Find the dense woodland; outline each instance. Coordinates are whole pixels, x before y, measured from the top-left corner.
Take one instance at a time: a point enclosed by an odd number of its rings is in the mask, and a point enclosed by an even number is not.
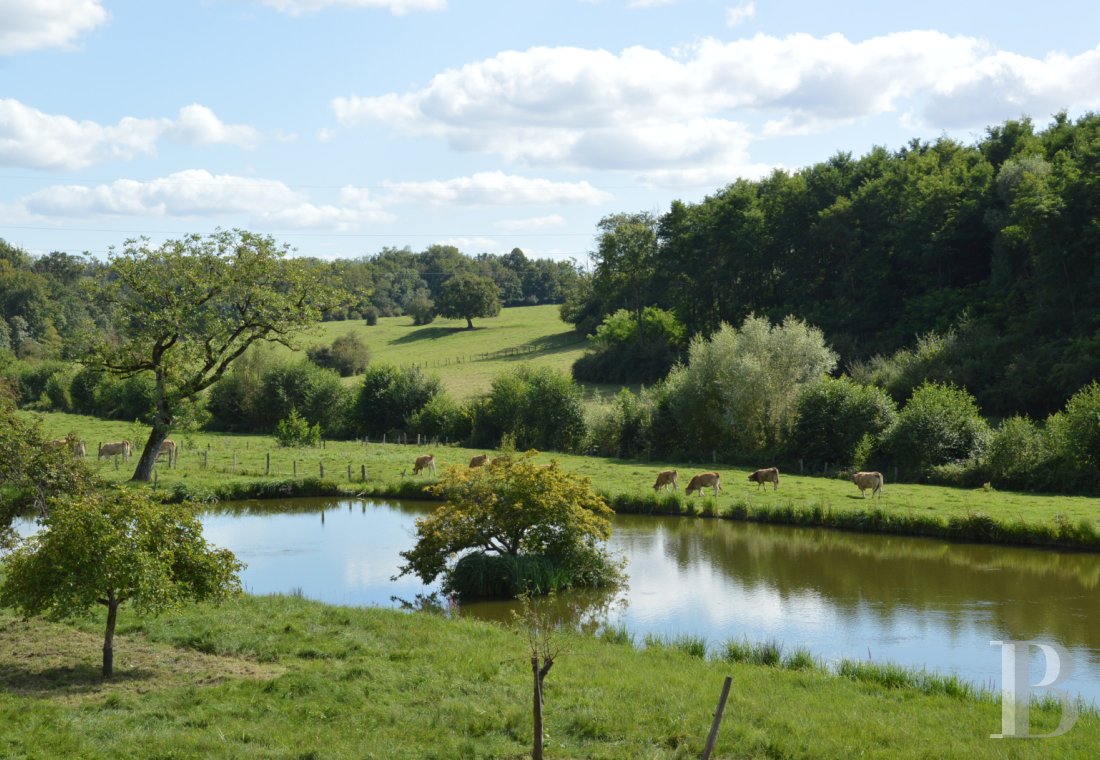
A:
[[[852,377],[886,386],[900,402],[924,379],[955,383],[973,392],[984,412],[997,417],[1020,413],[1043,416],[1061,407],[1074,392],[1100,375],[1100,115],[1089,114],[1073,122],[1063,114],[1039,131],[1027,119],[989,128],[983,140],[969,146],[944,138],[931,143],[915,141],[896,151],[880,147],[857,159],[846,153],[795,172],[777,171],[758,181],[738,180],[696,204],[674,202],[665,214],[622,214],[605,218],[600,226],[594,276],[564,307],[562,315],[587,334],[620,308],[639,314],[645,305],[671,310],[690,334],[713,334],[722,322],[737,325],[752,312],[778,323],[791,314],[822,330]]]

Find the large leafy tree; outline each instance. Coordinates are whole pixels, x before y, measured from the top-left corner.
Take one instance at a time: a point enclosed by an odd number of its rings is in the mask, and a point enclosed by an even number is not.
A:
[[[113,675],[113,638],[119,606],[125,603],[151,615],[187,601],[220,599],[239,591],[239,563],[231,552],[206,545],[195,506],[160,503],[141,491],[101,491],[78,498],[67,498],[54,501],[39,533],[23,541],[6,559],[6,574],[0,590],[0,604],[16,608],[27,614],[60,619],[81,615],[101,604],[107,613],[101,672],[106,679]]]
[[[414,548],[401,553],[407,563],[401,567],[401,574],[414,574],[427,584],[447,573],[450,561],[460,554],[475,552],[511,557],[532,556],[549,558],[574,571],[592,564],[594,556],[603,553],[599,543],[610,537],[612,512],[603,499],[594,492],[588,480],[564,471],[556,462],[548,466],[536,465],[533,451],[520,455],[507,453],[488,467],[473,469],[462,467],[449,467],[431,490],[447,500],[430,515],[416,522],[417,543]]]
[[[471,274],[457,274],[443,283],[436,304],[436,308],[439,314],[448,318],[463,318],[467,320],[467,329],[473,329],[472,317],[492,317],[498,315],[501,307],[498,286],[489,278]]]
[[[155,407],[151,432],[135,470],[132,480],[149,481],[162,442],[167,438],[183,405],[220,379],[233,362],[256,341],[276,342],[292,347],[296,333],[320,320],[322,309],[336,300],[336,296],[303,261],[285,258],[290,248],[277,245],[271,237],[240,230],[220,230],[204,237],[196,234],[151,247],[147,239],[127,241],[121,252],[112,252],[108,272],[95,286],[97,298],[117,306],[117,312],[125,316],[116,336],[105,336],[96,342],[90,363],[123,376],[151,374],[155,381]]]

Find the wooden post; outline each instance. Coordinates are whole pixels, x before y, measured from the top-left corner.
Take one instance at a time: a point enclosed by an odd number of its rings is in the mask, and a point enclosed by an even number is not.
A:
[[[114,469],[117,471],[119,468],[119,457],[116,453],[114,456]]]
[[[326,447],[326,443],[325,439],[322,438],[321,443],[322,441],[322,449],[325,449]]]
[[[324,477],[324,465],[322,460],[319,464],[319,474],[321,479],[325,478]]]
[[[531,660],[533,676],[533,714],[534,734],[532,760],[543,760],[543,723],[541,686],[539,672],[539,658],[536,654]]]
[[[158,472],[154,467],[153,473],[154,477],[153,480],[153,491],[156,492],[158,485]]]
[[[726,676],[718,704],[718,705],[704,749],[702,756],[702,760],[709,760],[715,745],[726,702],[728,697],[732,682],[732,676]]]
[[[232,468],[235,473],[237,466],[237,453],[235,449],[233,451],[233,455]]]
[[[386,434],[384,433],[382,437],[382,443],[385,444],[386,442]]]
[[[293,477],[296,478],[297,476],[297,460],[292,460],[292,469]]]
[[[352,466],[350,462],[349,462],[347,466],[347,478],[350,483],[352,480]]]
[[[207,469],[208,465],[208,459],[209,447],[203,453],[203,469]]]
[[[419,432],[417,435],[417,445],[420,446],[421,444],[421,436]]]
[[[265,476],[270,476],[270,452],[266,452],[265,472]]]
[[[365,464],[361,464],[361,482],[365,482],[366,478],[365,468]]]

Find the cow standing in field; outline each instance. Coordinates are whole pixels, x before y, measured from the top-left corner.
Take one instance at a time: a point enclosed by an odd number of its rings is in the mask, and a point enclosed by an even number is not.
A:
[[[97,459],[120,455],[125,459],[130,457],[132,452],[131,445],[129,441],[102,443],[98,450],[98,454]]]
[[[749,474],[748,480],[757,483],[758,489],[762,486],[766,489],[766,483],[773,483],[773,491],[778,490],[779,480],[779,470],[775,467],[759,469]]]
[[[691,479],[685,491],[685,495],[690,496],[693,491],[697,491],[701,495],[705,487],[713,487],[715,497],[720,489],[720,475],[715,472],[708,472],[695,475]]]
[[[83,441],[77,440],[72,443],[72,452],[75,457],[82,459],[86,457],[86,446]]]
[[[663,488],[671,487],[675,491],[678,486],[676,470],[666,470],[658,473],[656,481],[653,487],[655,492],[659,492]]]
[[[472,458],[469,464],[469,468],[474,468],[486,466],[489,462],[489,456],[486,454],[482,454]]]
[[[881,498],[883,492],[884,478],[880,472],[873,471],[871,472],[857,472],[853,474],[852,479],[855,484],[859,489],[863,498],[867,498],[865,492],[868,488],[872,490],[872,498],[877,492]]]
[[[158,452],[157,457],[158,461],[163,456],[167,454],[170,466],[174,460],[177,448],[175,443],[170,439],[165,439],[162,443]]]
[[[432,454],[418,456],[415,460],[412,474],[415,476],[424,470],[427,470],[433,477],[436,473],[434,454]]]

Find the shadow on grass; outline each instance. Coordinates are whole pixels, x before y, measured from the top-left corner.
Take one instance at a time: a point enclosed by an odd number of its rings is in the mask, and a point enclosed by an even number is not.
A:
[[[475,326],[474,330],[470,330],[465,327],[422,327],[393,340],[389,341],[389,345],[399,345],[413,343],[426,340],[435,340],[459,333],[473,332],[479,329],[486,329]]]
[[[113,678],[106,680],[102,678],[100,667],[87,664],[72,666],[59,666],[36,670],[32,663],[0,666],[0,689],[22,696],[49,697],[85,694],[98,691],[104,686],[146,681],[154,676],[153,671],[145,669],[116,669]]]

